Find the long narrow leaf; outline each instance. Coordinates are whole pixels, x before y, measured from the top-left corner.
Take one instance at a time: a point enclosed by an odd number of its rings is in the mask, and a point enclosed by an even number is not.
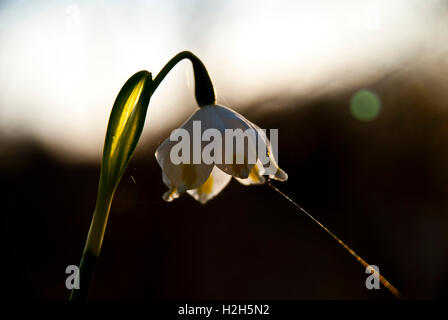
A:
[[[116,99],[110,116],[105,141],[101,169],[100,185],[105,188],[104,191],[109,192],[114,191],[129,161],[132,156],[144,126],[145,119],[148,106],[151,95],[151,90],[152,78],[150,73],[146,71],[140,71],[132,76],[125,84],[120,91]]]

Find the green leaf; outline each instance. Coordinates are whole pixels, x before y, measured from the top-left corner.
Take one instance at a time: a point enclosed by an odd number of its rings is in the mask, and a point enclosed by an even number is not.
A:
[[[100,184],[100,192],[105,192],[110,196],[113,194],[127,165],[132,156],[143,129],[147,110],[150,98],[152,94],[152,78],[151,73],[144,71],[140,71],[132,76],[124,85],[120,91],[115,101],[109,120],[106,136],[101,167]]]

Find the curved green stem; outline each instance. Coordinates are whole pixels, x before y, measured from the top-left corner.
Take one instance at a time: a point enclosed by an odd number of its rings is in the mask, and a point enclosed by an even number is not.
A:
[[[204,65],[199,58],[198,58],[192,53],[188,51],[183,51],[178,54],[171,59],[163,68],[154,79],[152,87],[154,92],[172,68],[183,59],[189,59],[193,66],[194,75],[195,79],[195,94],[198,105],[202,107],[203,106],[214,104],[216,102],[216,98],[214,88],[212,82],[208,73]]]

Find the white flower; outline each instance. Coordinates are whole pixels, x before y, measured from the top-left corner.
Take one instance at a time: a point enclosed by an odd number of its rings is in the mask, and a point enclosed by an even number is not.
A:
[[[171,157],[171,149],[180,142],[172,141],[168,137],[157,149],[155,155],[162,170],[162,178],[169,191],[164,194],[163,199],[169,201],[178,198],[182,193],[186,192],[203,204],[217,195],[230,181],[232,176],[241,183],[245,185],[256,184],[263,184],[265,180],[264,175],[272,179],[287,181],[287,174],[278,167],[271,151],[271,145],[264,131],[241,115],[226,107],[218,105],[210,105],[199,108],[181,127],[187,131],[192,138],[194,134],[194,121],[200,121],[202,133],[208,129],[215,129],[223,136],[222,147],[222,158],[226,157],[225,152],[230,153],[225,148],[225,129],[240,129],[244,131],[252,128],[256,134],[256,140],[246,138],[244,145],[244,160],[241,164],[222,161],[207,164],[201,159],[200,163],[196,164],[192,161],[188,164],[183,163],[173,164]],[[259,153],[256,158],[256,163],[248,161],[247,155],[258,147],[256,141],[264,146],[267,154],[265,164],[262,163]],[[199,146],[201,153],[210,142],[202,141]],[[235,160],[237,155],[234,147],[230,156]]]

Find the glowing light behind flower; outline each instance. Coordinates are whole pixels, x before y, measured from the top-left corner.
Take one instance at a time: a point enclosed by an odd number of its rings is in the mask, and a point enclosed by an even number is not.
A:
[[[0,6],[0,134],[15,135],[30,134],[59,152],[74,152],[80,155],[99,157],[108,115],[117,92],[125,79],[139,70],[145,69],[157,73],[165,62],[163,58],[185,49],[195,51],[205,63],[218,89],[218,102],[241,106],[257,98],[282,93],[305,94],[322,88],[335,89],[343,88],[364,77],[371,77],[385,72],[398,66],[424,46],[441,47],[443,42],[429,39],[447,25],[438,14],[443,4],[439,1],[398,0],[394,1],[377,0],[373,1],[295,1],[291,0],[271,1],[147,1],[65,1],[48,0],[44,1],[4,1]],[[148,113],[149,125],[145,130],[157,131],[166,125],[174,125],[194,109],[192,89],[182,76],[170,75],[167,82],[154,97]],[[190,69],[180,65],[174,73],[185,73],[192,84]],[[161,118],[167,111],[179,117]],[[191,105],[190,111],[185,104]]]
[[[380,112],[381,106],[380,98],[373,92],[369,90],[365,89],[361,89],[354,94],[351,99],[350,104],[350,110],[353,117],[358,120],[363,121],[372,121],[378,116]]]

